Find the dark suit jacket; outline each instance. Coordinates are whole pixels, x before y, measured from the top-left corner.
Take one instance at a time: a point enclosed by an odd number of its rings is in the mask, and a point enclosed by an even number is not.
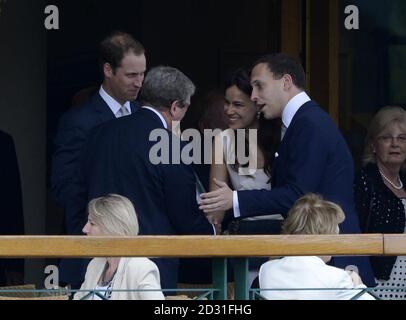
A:
[[[362,232],[367,233],[381,233],[385,234],[396,233],[404,233],[406,221],[405,216],[405,209],[402,202],[385,184],[379,172],[378,165],[371,163],[361,169],[355,179],[354,188],[356,208],[360,218],[360,223]],[[371,265],[376,279],[385,280],[389,279],[394,265],[397,259],[397,256],[375,256],[370,258]],[[401,171],[400,176],[403,185],[406,186],[406,177],[405,172]],[[387,217],[390,212],[390,218]]]
[[[99,94],[97,92],[86,104],[74,108],[64,114],[60,121],[55,143],[55,151],[53,156],[51,177],[52,191],[57,202],[65,211],[65,221],[67,234],[72,235],[78,235],[82,234],[83,222],[86,217],[81,215],[77,205],[79,188],[75,182],[74,178],[77,173],[79,160],[82,148],[85,143],[91,129],[104,122],[116,119],[114,114]],[[139,108],[138,101],[130,104],[133,113]]]
[[[295,115],[277,151],[277,156],[273,164],[272,185],[272,190],[250,191],[238,191],[239,204],[242,217],[266,214],[281,214],[286,216],[289,210],[300,197],[308,193],[316,193],[321,195],[327,200],[335,202],[341,206],[346,216],[345,220],[340,226],[340,233],[360,233],[358,218],[354,207],[353,188],[354,172],[352,156],[343,137],[329,116],[314,102],[310,101],[302,106]],[[343,259],[344,267],[349,264],[357,265],[359,269],[363,269],[363,280],[370,285],[374,283],[368,260],[361,258]],[[336,259],[335,265],[341,267],[340,259]]]
[[[161,121],[157,115],[150,110],[141,109],[133,115],[103,124],[94,129],[84,150],[83,159],[83,174],[88,200],[111,193],[115,193],[125,196],[131,200],[136,210],[140,226],[140,235],[174,235],[213,234],[213,228],[204,215],[198,208],[196,197],[196,182],[192,167],[182,164],[156,164],[151,163],[149,155],[151,148],[158,143],[150,140],[150,132],[156,129],[162,130],[168,137],[167,144],[162,147],[162,153],[167,152],[171,155],[173,137],[170,131],[164,129]],[[161,274],[161,284],[163,288],[176,288],[177,278],[177,259],[160,259],[156,261]]]
[[[0,188],[1,217],[0,230],[0,235],[24,235],[24,225],[23,208],[21,186],[19,170],[14,143],[12,137],[5,133],[0,131]],[[0,259],[0,285],[5,285],[6,277],[6,271],[17,272],[24,273],[24,261],[20,260]]]
[[[81,152],[91,130],[99,124],[116,119],[114,114],[102,98],[97,92],[89,101],[82,105],[73,108],[63,115],[60,121],[56,138],[55,139],[55,149],[52,162],[52,168],[51,179],[52,191],[58,205],[64,209],[65,219],[65,232],[69,235],[82,235],[82,229],[87,219],[86,208],[86,200],[83,196],[82,186],[78,183],[76,178],[79,168],[79,161]],[[63,259],[60,264],[60,278],[62,283],[70,283],[74,289],[79,288],[84,278],[85,270],[88,261],[80,259]],[[138,101],[131,103],[132,112],[135,112],[139,107]]]

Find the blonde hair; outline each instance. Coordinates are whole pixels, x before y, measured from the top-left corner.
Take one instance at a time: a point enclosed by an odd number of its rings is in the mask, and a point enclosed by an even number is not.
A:
[[[93,221],[95,223],[100,226],[101,230],[110,236],[136,236],[139,232],[139,225],[135,210],[131,202],[128,198],[114,194],[109,194],[108,196],[97,198],[90,201],[88,207],[89,216]]]
[[[289,212],[287,217],[282,227],[282,234],[336,234],[338,225],[344,221],[345,215],[342,209],[335,203],[323,200],[321,196],[309,193],[298,200],[296,202]]]
[[[406,130],[406,111],[402,107],[396,106],[386,106],[379,110],[371,121],[366,138],[365,147],[363,157],[363,164],[366,165],[370,163],[376,163],[376,158],[373,149],[373,144],[376,140],[379,135],[389,126],[395,124],[399,125]],[[404,163],[403,167],[406,165]]]

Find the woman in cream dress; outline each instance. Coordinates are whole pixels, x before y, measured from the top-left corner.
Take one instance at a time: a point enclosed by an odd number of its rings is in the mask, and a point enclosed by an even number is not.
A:
[[[75,300],[163,300],[164,298],[160,284],[160,276],[159,271],[155,263],[148,259],[143,257],[131,258],[108,258],[95,258],[88,264],[84,282],[81,287],[74,297]],[[133,206],[129,199],[118,195],[108,195],[108,196],[95,199],[91,201],[88,206],[89,215],[88,220],[82,231],[89,236],[107,236],[124,237],[137,236],[139,229],[137,217]]]

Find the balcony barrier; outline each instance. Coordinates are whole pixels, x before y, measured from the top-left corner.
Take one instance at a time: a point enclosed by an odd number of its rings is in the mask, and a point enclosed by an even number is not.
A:
[[[35,236],[0,236],[0,258],[75,258],[116,257],[213,258],[213,270],[212,293],[211,297],[217,300],[225,300],[227,296],[227,264],[229,258],[233,258],[233,262],[235,289],[235,299],[242,300],[249,300],[248,271],[248,259],[254,257],[303,256],[349,256],[364,255],[368,256],[393,255],[406,255],[406,234],[357,234],[355,235],[280,235],[258,236],[143,236],[123,238],[107,237],[95,237]]]

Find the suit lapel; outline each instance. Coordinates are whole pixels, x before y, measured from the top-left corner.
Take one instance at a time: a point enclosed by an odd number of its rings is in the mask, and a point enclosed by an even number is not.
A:
[[[113,294],[116,295],[121,295],[119,294],[121,293],[114,290],[127,289],[124,282],[124,273],[126,268],[129,261],[129,259],[125,258],[121,258],[118,266],[117,271],[114,278],[113,289]]]
[[[306,103],[301,107],[299,109],[296,113],[292,120],[290,125],[286,132],[286,134],[288,133],[289,129],[293,127],[302,114],[304,113],[311,108],[316,106],[315,102],[311,101],[310,101]]]
[[[277,185],[279,177],[278,178],[278,173],[283,175],[284,170],[288,164],[286,157],[287,151],[289,147],[295,147],[290,145],[290,135],[302,113],[307,112],[305,111],[314,106],[314,101],[310,101],[306,103],[297,111],[285,133],[284,137],[281,142],[277,149],[277,151],[275,155],[275,159],[273,163],[272,174],[273,180],[273,185]]]
[[[115,119],[115,116],[108,105],[107,104],[102,98],[98,92],[94,97],[92,103],[95,107],[94,111],[97,113],[101,123],[107,122],[107,121]]]
[[[285,161],[287,159],[283,159],[287,148],[291,147],[289,142],[291,133],[293,130],[297,122],[301,115],[311,108],[315,106],[315,103],[312,101],[310,101],[306,103],[296,112],[289,126],[286,130],[284,137],[281,142],[277,150],[278,157],[276,157],[275,162],[279,162],[277,158],[282,158],[283,160],[281,161]]]

